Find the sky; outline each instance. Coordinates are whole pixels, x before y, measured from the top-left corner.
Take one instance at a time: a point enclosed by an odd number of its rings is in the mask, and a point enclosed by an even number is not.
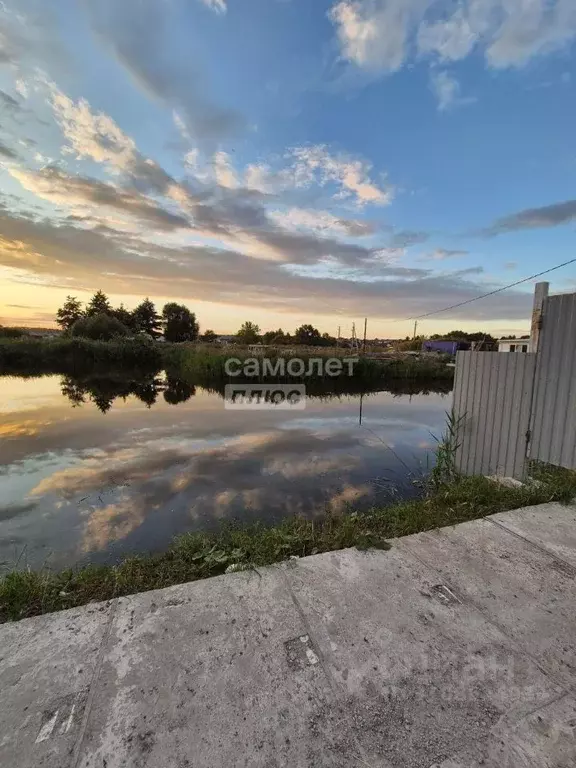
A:
[[[148,295],[157,305],[176,300],[195,310],[202,329],[234,333],[245,320],[290,331],[304,322],[346,336],[368,316],[368,337],[393,338],[412,334],[413,318],[496,289],[575,257],[576,187],[576,2],[570,0],[167,0],[5,0],[0,3],[0,323],[48,327],[68,294],[85,301],[99,288],[131,309]],[[458,328],[504,334],[528,331],[534,283],[529,282],[480,301],[421,320],[419,331],[429,335]],[[549,275],[552,292],[576,291],[576,263]]]

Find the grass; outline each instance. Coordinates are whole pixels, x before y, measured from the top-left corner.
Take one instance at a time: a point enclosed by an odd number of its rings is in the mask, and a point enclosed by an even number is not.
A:
[[[0,338],[0,374],[30,374],[55,373],[72,374],[85,372],[97,369],[107,369],[111,366],[160,370],[163,362],[161,345],[145,339],[121,339],[105,342],[79,338],[62,337],[51,339],[36,339],[32,338],[14,339]]]
[[[0,621],[13,621],[36,615],[217,575],[229,571],[255,569],[288,559],[350,547],[388,549],[387,539],[454,524],[529,505],[553,501],[568,502],[576,496],[576,473],[545,466],[535,468],[532,474],[538,481],[518,488],[504,487],[482,477],[458,478],[445,484],[440,481],[421,498],[359,513],[327,516],[318,522],[298,517],[289,519],[276,526],[226,526],[216,533],[190,533],[177,537],[168,551],[161,554],[130,557],[116,565],[73,568],[59,572],[22,570],[14,571],[0,578]]]
[[[193,384],[205,383],[216,387],[231,382],[239,382],[242,377],[229,377],[225,370],[225,363],[231,356],[244,360],[258,355],[246,348],[234,347],[227,350],[208,345],[155,343],[145,338],[116,339],[108,342],[63,336],[55,339],[16,338],[0,338],[0,374],[38,374],[47,373],[80,374],[99,369],[108,369],[114,366],[124,368],[167,369],[173,376],[182,378]],[[443,358],[430,356],[423,358],[397,358],[379,359],[360,357],[354,365],[352,377],[347,375],[348,365],[340,376],[287,376],[249,379],[249,383],[257,381],[298,381],[336,384],[336,386],[355,385],[375,386],[386,381],[404,380],[409,381],[433,381],[452,382],[454,373],[452,368],[447,367]],[[321,357],[355,357],[353,350],[312,348],[269,348],[259,352],[272,360],[298,358],[304,361],[307,370],[309,359]]]
[[[200,345],[166,345],[164,352],[164,360],[166,367],[174,375],[199,383],[203,380],[210,380],[214,385],[240,381],[242,377],[230,377],[225,370],[225,363],[230,358],[236,358],[242,361],[251,358],[268,358],[272,360],[297,358],[303,360],[308,370],[308,360],[321,357],[357,357],[352,376],[347,375],[348,366],[344,365],[343,373],[339,376],[285,376],[261,378],[254,378],[253,381],[320,381],[331,382],[347,380],[372,385],[391,380],[441,380],[445,382],[452,382],[455,370],[447,366],[444,357],[430,356],[417,359],[410,357],[380,359],[358,356],[352,350],[312,348],[267,348],[258,354],[245,348],[233,347],[228,350]]]

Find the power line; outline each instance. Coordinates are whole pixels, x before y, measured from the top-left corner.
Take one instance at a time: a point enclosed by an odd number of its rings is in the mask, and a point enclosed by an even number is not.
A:
[[[428,317],[432,315],[451,310],[504,291],[521,284],[576,262],[576,258],[570,260],[543,271],[522,279],[500,288],[491,291],[471,299],[466,300],[444,308],[432,311],[428,313],[413,317],[403,318],[402,321],[417,320]]]

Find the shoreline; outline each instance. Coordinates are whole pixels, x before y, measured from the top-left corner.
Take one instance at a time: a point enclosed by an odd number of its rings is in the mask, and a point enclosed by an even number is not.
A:
[[[23,570],[9,572],[0,578],[0,622],[12,621],[119,597],[243,570],[253,570],[291,559],[354,547],[361,549],[389,549],[387,540],[489,516],[496,513],[553,501],[568,503],[576,496],[576,472],[547,467],[534,472],[535,482],[511,488],[483,477],[457,478],[452,482],[438,484],[421,498],[372,509],[365,513],[353,512],[327,516],[318,521],[292,517],[275,526],[227,526],[215,533],[189,533],[178,536],[168,550],[160,554],[144,554],[126,558],[114,565],[71,568],[59,572]]]

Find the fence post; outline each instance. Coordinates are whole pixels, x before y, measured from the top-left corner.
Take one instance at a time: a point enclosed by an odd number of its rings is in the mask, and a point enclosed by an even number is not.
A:
[[[542,320],[543,303],[547,299],[549,290],[549,282],[540,282],[535,285],[534,298],[531,325],[531,331],[529,348],[529,352],[537,353]]]

